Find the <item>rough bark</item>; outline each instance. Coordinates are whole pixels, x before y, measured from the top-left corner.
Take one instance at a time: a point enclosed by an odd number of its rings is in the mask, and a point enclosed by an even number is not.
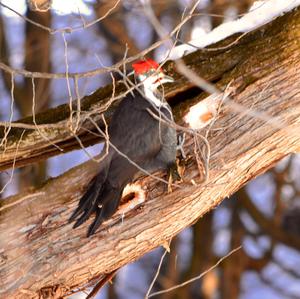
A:
[[[232,86],[236,91],[232,96],[233,101],[252,111],[263,111],[277,120],[269,123],[253,117],[233,111],[230,105],[224,104],[216,122],[208,138],[211,151],[209,166],[209,176],[206,182],[200,182],[198,165],[193,157],[186,165],[185,182],[174,188],[172,193],[166,194],[166,185],[148,177],[140,181],[147,186],[147,201],[138,208],[127,213],[122,221],[119,213],[102,225],[101,231],[91,238],[85,238],[87,224],[73,231],[67,220],[81,195],[85,186],[98,169],[96,163],[91,161],[81,165],[54,179],[48,181],[43,187],[20,194],[5,200],[0,208],[0,283],[0,296],[7,298],[25,298],[54,293],[63,295],[69,291],[135,260],[155,247],[162,245],[237,190],[249,180],[265,171],[286,155],[300,150],[300,79],[299,26],[300,13],[299,9],[278,19],[272,23],[241,39],[236,45],[225,50],[192,54],[186,60],[191,68],[197,57],[201,57],[192,69],[196,69],[209,60],[214,65],[228,57],[233,60],[227,64],[235,67],[219,73],[217,84],[220,88],[233,79]],[[175,106],[175,112],[178,119],[187,107],[203,98],[201,94],[190,101]],[[67,140],[64,144],[71,144],[65,136],[72,136],[65,130],[53,136],[53,140]],[[193,156],[194,140],[188,135],[185,148]],[[40,151],[37,155],[41,155],[41,149],[48,146],[41,138],[37,145]],[[299,247],[300,241],[296,237],[290,236]],[[176,76],[179,80],[178,87],[185,80]],[[27,147],[27,155],[33,154]],[[215,77],[210,74],[206,78]],[[22,150],[26,152],[26,145]]]

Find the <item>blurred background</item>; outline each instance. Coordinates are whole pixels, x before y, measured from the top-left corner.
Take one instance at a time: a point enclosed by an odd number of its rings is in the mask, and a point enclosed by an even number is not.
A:
[[[171,252],[164,258],[160,274],[154,286],[153,291],[165,289],[197,276],[215,264],[220,258],[242,244],[242,248],[230,256],[217,267],[198,280],[178,289],[156,297],[163,299],[191,298],[196,299],[261,299],[300,298],[300,265],[299,242],[295,242],[300,236],[300,155],[285,157],[272,169],[248,184],[214,210],[207,214],[191,227],[186,229],[171,241]],[[0,10],[0,49],[1,61],[15,68],[51,73],[66,72],[66,66],[70,72],[82,72],[114,64],[122,59],[127,48],[127,56],[135,55],[161,38],[147,18],[141,1],[112,1],[53,0],[51,8],[44,11],[28,9],[31,3],[20,0],[8,1],[1,1]],[[33,186],[38,186],[48,178],[60,175],[72,167],[90,159],[83,150],[79,150],[51,158],[46,161],[11,171],[0,173],[0,197],[4,198]],[[154,276],[164,250],[163,248],[158,248],[138,261],[119,270],[112,284],[107,284],[101,291],[97,298],[122,299],[128,298],[133,299],[144,298]],[[222,23],[236,19],[247,11],[252,4],[253,0],[201,0],[193,18],[183,26],[178,39],[183,42],[200,37]],[[16,74],[14,80],[14,101],[11,97],[11,76],[2,71],[0,79],[0,121],[16,120],[32,114],[32,81]],[[36,113],[66,102],[70,99],[66,79],[47,80],[38,78],[35,82],[36,90]],[[170,32],[181,20],[184,13],[193,5],[194,1],[182,0],[152,0],[152,9],[166,32]],[[110,73],[79,79],[79,92],[82,97],[111,82]],[[51,29],[73,28],[68,34],[58,30],[51,34],[28,21],[29,19]],[[164,44],[148,55],[159,60],[164,56],[167,48]],[[99,153],[102,145],[98,144],[87,149],[93,155]],[[104,16],[102,20],[84,28],[87,23]],[[85,293],[78,293],[71,298],[86,298]],[[116,7],[106,16],[107,12],[116,5]],[[287,237],[286,232],[290,233],[293,237]]]

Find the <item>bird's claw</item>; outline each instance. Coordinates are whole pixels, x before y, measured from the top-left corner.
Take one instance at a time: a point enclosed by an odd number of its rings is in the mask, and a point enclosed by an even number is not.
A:
[[[177,135],[177,148],[176,146],[177,151],[179,151],[182,158],[182,159],[186,159],[186,155],[183,148],[185,141],[185,135],[186,135],[183,131],[183,133]]]
[[[172,191],[172,183],[176,181],[182,181],[182,178],[180,174],[179,175],[178,166],[176,162],[170,166],[168,170],[168,193],[171,193]]]

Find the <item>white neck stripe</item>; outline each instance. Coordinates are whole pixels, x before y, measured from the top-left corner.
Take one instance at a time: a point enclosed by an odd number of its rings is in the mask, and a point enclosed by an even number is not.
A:
[[[160,99],[156,97],[152,90],[148,88],[147,89],[145,85],[144,88],[145,97],[151,101],[155,106],[160,107],[164,104],[163,103]]]

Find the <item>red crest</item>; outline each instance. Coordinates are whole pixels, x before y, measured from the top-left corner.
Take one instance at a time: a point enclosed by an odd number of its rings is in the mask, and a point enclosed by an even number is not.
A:
[[[132,64],[134,71],[137,75],[145,73],[152,69],[156,69],[155,70],[159,68],[159,64],[155,61],[151,59],[144,59],[146,60],[141,60],[136,62]]]

